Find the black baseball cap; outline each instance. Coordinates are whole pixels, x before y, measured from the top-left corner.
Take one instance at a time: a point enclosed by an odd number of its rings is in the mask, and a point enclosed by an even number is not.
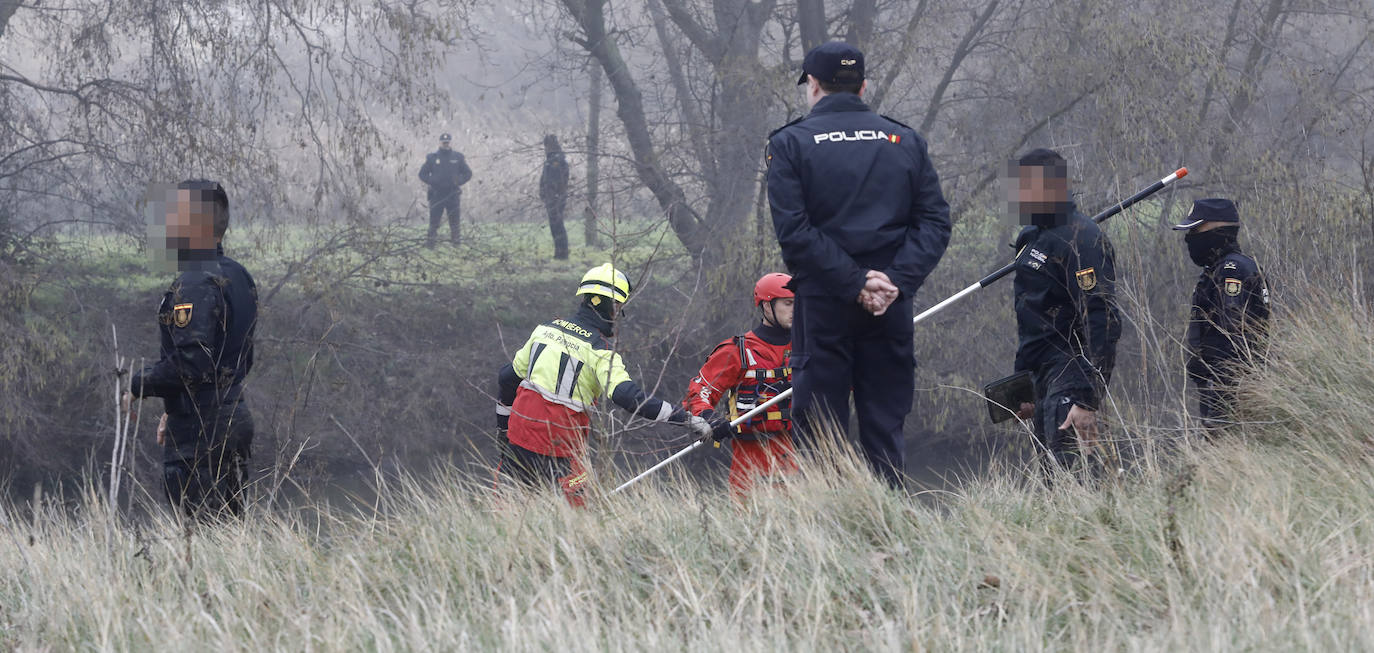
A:
[[[841,41],[831,41],[815,47],[806,54],[798,84],[805,84],[809,75],[816,77],[819,81],[832,84],[845,83],[856,83],[864,81],[864,55],[858,48]]]
[[[451,135],[446,132],[440,135],[439,140],[442,142],[447,142],[451,141]]]
[[[1236,207],[1231,200],[1222,198],[1206,198],[1195,201],[1185,221],[1172,227],[1172,229],[1182,231],[1189,230],[1205,222],[1215,222],[1230,223],[1238,225],[1240,221]]]

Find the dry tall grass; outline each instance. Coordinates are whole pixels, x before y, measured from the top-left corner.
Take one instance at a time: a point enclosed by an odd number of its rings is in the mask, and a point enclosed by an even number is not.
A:
[[[1279,327],[1271,363],[1255,380],[1247,422],[1213,445],[1187,445],[1104,484],[1059,483],[1050,491],[1010,470],[969,481],[957,492],[906,497],[891,492],[843,456],[814,466],[787,487],[760,494],[743,507],[684,478],[660,478],[623,496],[598,498],[586,510],[572,510],[554,495],[501,497],[463,481],[410,483],[384,490],[378,510],[365,515],[320,506],[296,513],[257,514],[245,524],[183,532],[166,519],[109,530],[109,514],[94,497],[79,512],[6,510],[0,549],[0,649],[475,650],[1374,650],[1374,452],[1371,448],[1374,347],[1366,310],[1326,306],[1293,309]]]

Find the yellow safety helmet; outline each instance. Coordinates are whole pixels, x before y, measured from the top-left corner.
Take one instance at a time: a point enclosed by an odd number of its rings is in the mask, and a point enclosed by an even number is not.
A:
[[[591,269],[583,276],[576,293],[578,295],[590,294],[608,297],[617,302],[623,303],[627,300],[632,288],[628,277],[608,262]]]

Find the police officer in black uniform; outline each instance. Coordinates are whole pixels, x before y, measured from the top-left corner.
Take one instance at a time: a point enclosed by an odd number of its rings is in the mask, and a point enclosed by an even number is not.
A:
[[[569,257],[569,248],[565,222],[565,212],[569,186],[569,167],[564,153],[555,135],[549,134],[544,137],[544,147],[546,156],[541,175],[539,187],[540,197],[545,206],[555,247],[554,259],[565,260]]]
[[[200,520],[243,514],[243,485],[254,432],[252,417],[243,398],[243,381],[252,368],[258,296],[254,280],[243,266],[223,254],[222,241],[230,217],[226,191],[215,181],[188,180],[150,203],[152,221],[165,220],[166,234],[165,251],[175,253],[179,274],[163,297],[158,313],[161,348],[160,360],[133,375],[131,398],[162,397],[166,411],[158,430],[163,452],[165,490],[173,506]]]
[[[1237,370],[1254,362],[1266,333],[1270,313],[1268,285],[1255,259],[1243,253],[1238,242],[1239,220],[1238,211],[1230,199],[1210,198],[1195,201],[1186,221],[1172,228],[1187,232],[1184,239],[1191,258],[1202,270],[1194,291],[1186,340],[1190,356],[1187,367],[1189,377],[1198,387],[1200,416],[1205,426],[1211,429],[1228,423],[1234,408],[1234,381]]]
[[[1098,433],[1096,416],[1112,373],[1122,323],[1114,294],[1114,252],[1109,240],[1096,223],[1079,213],[1069,196],[1066,161],[1054,150],[1036,149],[1024,155],[1008,169],[1009,204],[1024,226],[1016,242],[1014,297],[1019,339],[1014,369],[1032,374],[1036,402],[1022,405],[1018,416],[1031,419],[1036,436],[1049,455],[1043,458],[1048,467],[1072,468],[1079,458],[1081,446],[1094,444]]]
[[[814,438],[824,421],[847,431],[851,388],[859,423],[860,444],[872,468],[893,487],[900,486],[904,465],[903,421],[911,409],[914,386],[912,299],[941,257],[950,238],[949,210],[923,138],[907,126],[873,112],[861,99],[865,89],[863,53],[847,43],[830,41],[807,53],[799,85],[806,85],[811,113],[771,133],[768,146],[768,197],[783,260],[794,277],[790,286],[796,295],[792,354],[795,426],[803,439]]]
[[[426,246],[433,249],[444,212],[448,213],[451,243],[457,246],[460,242],[460,206],[461,186],[471,180],[472,174],[462,154],[451,149],[451,134],[443,133],[440,137],[440,146],[438,150],[428,155],[419,172],[419,177],[428,187],[427,198],[430,209],[430,221]]]

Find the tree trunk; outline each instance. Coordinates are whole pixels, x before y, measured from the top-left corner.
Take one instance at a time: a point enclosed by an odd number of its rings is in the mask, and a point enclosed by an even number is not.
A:
[[[903,33],[902,40],[895,57],[888,61],[886,71],[877,87],[868,93],[868,104],[874,111],[878,111],[887,93],[887,89],[891,87],[903,68],[903,63],[912,57],[917,40],[917,32],[929,6],[929,0],[920,0],[913,12]],[[876,69],[871,62],[866,62],[866,75],[873,77],[868,72]]]
[[[8,23],[10,19],[20,6],[18,0],[0,0],[0,38],[2,38]]]
[[[678,44],[669,31],[669,23],[658,0],[650,0],[647,4],[654,27],[664,54],[664,58],[685,129],[688,136],[688,144],[704,176],[714,175],[715,164],[709,149],[708,123],[692,97],[678,51]]]
[[[872,38],[877,16],[877,0],[854,0],[849,16],[849,27],[845,37],[847,42],[864,52]]]
[[[585,246],[590,247],[600,247],[600,242],[597,220],[598,213],[599,167],[599,149],[602,82],[602,71],[598,63],[593,61],[589,71],[589,109],[588,130],[586,140],[586,204],[583,211]]]
[[[562,0],[564,5],[578,22],[586,38],[581,44],[598,61],[605,72],[617,101],[617,114],[624,126],[634,162],[636,174],[654,196],[675,234],[691,252],[700,253],[702,245],[698,231],[700,219],[687,203],[684,190],[673,181],[659,165],[659,156],[654,146],[645,111],[642,93],[630,73],[630,69],[614,40],[608,37],[604,12],[605,0]]]
[[[762,148],[768,128],[766,123],[769,81],[759,59],[761,34],[775,4],[774,0],[714,0],[711,6],[717,31],[708,31],[687,9],[682,0],[664,0],[664,6],[673,22],[711,64],[714,70],[717,90],[712,103],[710,139],[713,167],[704,170],[709,199],[698,240],[706,253],[722,251],[740,222],[750,212],[758,173],[762,163]]]
[[[808,51],[828,40],[824,0],[797,0],[797,14],[803,51]]]
[[[1277,26],[1285,8],[1286,0],[1269,0],[1260,24],[1255,31],[1255,36],[1248,51],[1237,89],[1231,100],[1229,118],[1222,123],[1221,134],[1212,149],[1209,159],[1209,167],[1213,180],[1221,180],[1224,162],[1229,151],[1230,141],[1248,112],[1263,73],[1263,56],[1278,32]]]
[[[924,116],[917,131],[924,135],[928,135],[942,107],[944,95],[963,61],[976,45],[978,36],[986,27],[990,19],[997,9],[1001,0],[992,0],[985,7],[981,14],[975,14],[973,22],[963,36],[930,99]]]

